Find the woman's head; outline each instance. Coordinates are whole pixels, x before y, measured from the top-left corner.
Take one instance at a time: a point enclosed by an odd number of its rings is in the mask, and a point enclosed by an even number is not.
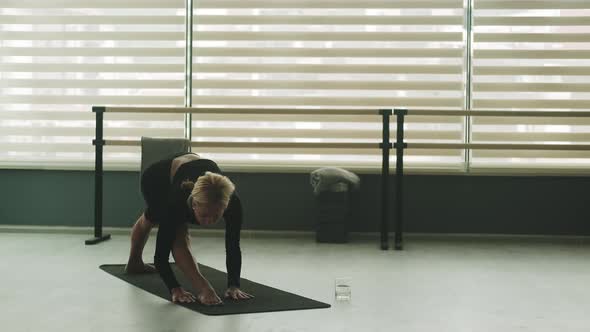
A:
[[[216,223],[222,216],[229,203],[231,196],[235,189],[234,184],[225,176],[207,171],[204,175],[199,177],[196,182],[189,197],[191,201],[191,205],[195,218],[198,224],[207,225]]]

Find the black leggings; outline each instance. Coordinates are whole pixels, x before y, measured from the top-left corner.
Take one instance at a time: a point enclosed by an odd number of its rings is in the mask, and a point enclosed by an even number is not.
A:
[[[171,164],[174,158],[159,161],[149,166],[142,175],[141,180],[141,192],[147,207],[144,212],[146,218],[154,224],[159,224],[166,215],[169,202],[169,193],[171,189],[170,176],[170,172]]]

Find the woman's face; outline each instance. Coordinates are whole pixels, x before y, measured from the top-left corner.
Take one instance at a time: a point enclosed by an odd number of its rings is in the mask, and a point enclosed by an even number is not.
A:
[[[211,225],[217,223],[221,218],[225,209],[223,205],[219,204],[215,205],[210,205],[195,203],[193,203],[192,206],[193,211],[197,224],[202,225]]]

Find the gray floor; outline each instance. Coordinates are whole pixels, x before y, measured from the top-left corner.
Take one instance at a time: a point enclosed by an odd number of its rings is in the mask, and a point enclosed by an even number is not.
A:
[[[205,316],[175,305],[133,287],[99,270],[98,265],[105,263],[124,263],[128,252],[128,238],[119,234],[110,241],[96,246],[84,246],[85,235],[0,233],[0,250],[2,254],[0,298],[1,331],[25,331],[250,331],[254,332],[323,331],[580,331],[590,331],[588,312],[590,305],[590,246],[580,241],[471,238],[409,239],[404,252],[378,250],[374,240],[358,240],[347,245],[317,244],[310,238],[275,238],[247,236],[242,241],[244,256],[243,277],[332,304],[333,308],[325,309],[225,316]],[[224,270],[223,239],[209,236],[193,236],[193,250],[199,262]],[[334,301],[334,278],[352,277],[352,301],[342,303]],[[146,247],[145,260],[153,255],[154,236]]]

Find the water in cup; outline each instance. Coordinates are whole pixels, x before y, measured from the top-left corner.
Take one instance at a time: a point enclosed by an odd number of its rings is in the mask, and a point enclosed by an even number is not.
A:
[[[335,281],[335,296],[337,301],[350,301],[351,299],[351,279],[349,278],[337,278]]]

